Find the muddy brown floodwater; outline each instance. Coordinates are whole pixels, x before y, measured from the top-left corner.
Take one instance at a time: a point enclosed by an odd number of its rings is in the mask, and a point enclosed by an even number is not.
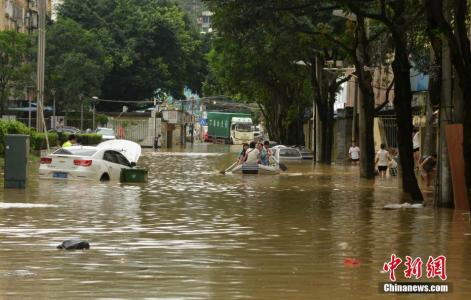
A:
[[[428,295],[433,299],[471,299],[471,228],[468,214],[447,209],[421,208],[417,209],[383,210],[384,205],[399,202],[398,178],[379,179],[375,182],[358,179],[358,168],[347,166],[313,166],[310,162],[290,163],[287,172],[278,176],[221,175],[218,171],[229,165],[235,154],[228,154],[229,147],[201,145],[173,152],[145,152],[140,162],[150,168],[149,183],[137,184],[39,181],[33,170],[26,191],[0,189],[0,299],[100,298],[131,299],[389,299],[419,298],[414,295],[386,295],[379,292],[379,284],[388,281],[388,275],[380,271],[393,252],[403,258],[408,255],[426,260],[430,256],[447,255],[447,283],[453,287],[449,295]],[[92,247],[87,251],[62,251],[55,248],[61,241],[73,238],[87,239]],[[344,265],[345,258],[359,259],[360,263],[356,268]],[[403,268],[398,268],[396,275],[402,281],[415,281],[402,277]],[[419,281],[428,281],[425,275]]]

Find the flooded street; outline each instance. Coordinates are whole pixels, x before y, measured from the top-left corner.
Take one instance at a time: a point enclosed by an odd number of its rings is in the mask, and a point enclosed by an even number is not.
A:
[[[33,171],[26,191],[0,190],[0,291],[2,299],[21,298],[47,299],[51,298],[178,299],[374,299],[417,298],[416,295],[386,295],[379,292],[379,284],[388,281],[388,275],[380,271],[393,252],[404,259],[406,255],[427,260],[428,256],[446,255],[448,281],[454,290],[448,295],[426,295],[434,299],[471,299],[471,228],[468,215],[454,210],[426,208],[418,209],[384,210],[384,205],[399,202],[398,178],[377,179],[376,183],[359,179],[357,167],[347,166],[313,166],[310,161],[290,163],[285,174],[269,176],[220,175],[219,171],[230,165],[235,155],[227,153],[230,147],[201,145],[178,152],[154,152],[146,150],[139,164],[149,167],[149,183],[141,184],[39,181]],[[88,239],[92,248],[87,251],[60,251],[55,247],[63,241],[72,238]],[[344,258],[356,258],[362,263],[359,267],[344,266]],[[403,280],[402,268],[396,272]],[[420,281],[430,281],[425,276]]]

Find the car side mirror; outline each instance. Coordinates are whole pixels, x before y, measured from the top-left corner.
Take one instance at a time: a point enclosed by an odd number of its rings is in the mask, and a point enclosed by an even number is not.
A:
[[[131,162],[130,164],[130,168],[131,166],[132,168],[136,166],[136,163],[135,162]]]

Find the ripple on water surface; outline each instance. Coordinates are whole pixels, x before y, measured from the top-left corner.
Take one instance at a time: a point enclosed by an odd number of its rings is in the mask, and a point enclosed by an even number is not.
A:
[[[314,166],[310,162],[288,163],[288,172],[277,176],[256,176],[222,175],[218,172],[231,164],[239,147],[203,146],[176,152],[154,152],[145,150],[141,162],[149,168],[149,180],[147,184],[96,183],[39,181],[32,175],[26,191],[4,190],[0,192],[0,292],[4,298],[50,298],[53,294],[65,298],[141,298],[230,299],[235,298],[264,299],[385,298],[378,291],[378,284],[388,278],[379,271],[391,253],[414,256],[447,255],[449,281],[453,284],[453,299],[467,299],[471,294],[470,263],[471,232],[468,215],[443,209],[383,210],[384,205],[399,202],[398,178],[379,179],[375,182],[361,180],[355,167],[337,165],[332,167]],[[90,241],[91,249],[87,251],[62,251],[55,249],[64,239],[79,238]],[[361,261],[360,268],[346,268],[342,262],[350,256]]]

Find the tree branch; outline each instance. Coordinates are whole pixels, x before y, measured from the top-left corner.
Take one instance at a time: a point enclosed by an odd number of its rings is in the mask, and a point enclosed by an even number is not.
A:
[[[389,95],[391,90],[394,85],[395,80],[393,79],[390,83],[386,91],[385,100],[384,102],[375,108],[375,113],[377,113],[378,112],[388,104],[389,104]]]

